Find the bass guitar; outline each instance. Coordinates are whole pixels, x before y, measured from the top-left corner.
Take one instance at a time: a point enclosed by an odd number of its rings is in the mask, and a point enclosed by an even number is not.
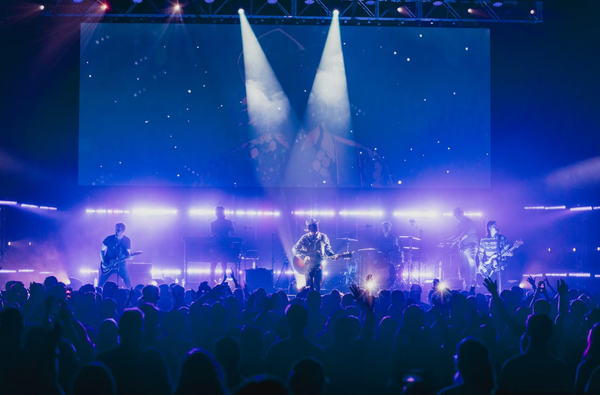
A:
[[[337,254],[330,257],[328,256],[323,257],[319,252],[315,256],[311,256],[310,260],[303,260],[297,257],[293,257],[292,265],[293,269],[299,274],[304,275],[308,273],[316,267],[321,266],[324,261],[329,260],[336,260],[342,258],[351,258],[353,253],[351,252],[345,252],[347,253]]]
[[[126,257],[122,258],[114,258],[100,263],[100,269],[102,273],[103,274],[107,274],[112,271],[117,269],[124,264],[127,259],[134,256],[142,254],[142,251],[137,251]]]
[[[507,247],[498,253],[495,253],[489,256],[484,262],[480,262],[479,272],[481,273],[483,277],[490,277],[492,274],[504,269],[506,265],[500,265],[500,260],[515,249],[521,246],[524,242],[522,240],[518,240],[514,242],[512,247],[507,246]]]

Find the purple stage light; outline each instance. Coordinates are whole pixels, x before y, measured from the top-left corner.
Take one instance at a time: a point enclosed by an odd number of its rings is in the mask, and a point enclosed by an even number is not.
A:
[[[276,4],[277,2],[277,0],[267,0],[268,4]]]
[[[305,0],[305,2],[304,0],[305,4],[309,5],[314,4],[314,0]]]
[[[43,210],[56,211],[57,211],[57,207],[43,206],[38,207]]]
[[[32,273],[35,271],[32,269],[19,269],[18,272],[21,273]]]
[[[501,1],[495,1],[493,4],[494,7],[501,7],[503,4],[503,2]]]
[[[97,269],[83,268],[81,269],[80,270],[80,274],[97,274],[98,272],[98,270]]]
[[[567,277],[567,273],[546,273],[546,277]]]
[[[443,3],[443,1],[439,0],[435,0],[434,2],[433,0],[433,5],[436,6],[441,6]]]
[[[83,0],[73,0],[73,4],[74,3],[78,4],[83,2]]]
[[[523,208],[526,210],[544,210],[545,208],[545,206],[527,206]]]
[[[16,270],[2,269],[0,270],[0,274],[5,273],[14,273],[18,272]]]
[[[39,206],[30,204],[25,204],[23,202],[20,206],[24,208],[39,208]]]
[[[175,275],[181,275],[182,271],[179,269],[151,269],[151,274],[153,278],[156,276]]]
[[[563,206],[547,206],[543,209],[548,210],[555,210],[566,209],[566,206],[562,205]]]
[[[16,201],[12,201],[0,200],[0,205],[17,205],[17,202]]]
[[[190,209],[188,213],[193,216],[214,216],[215,214],[215,210],[213,209]],[[226,210],[224,211],[226,215],[233,215],[234,211],[230,210]]]
[[[134,3],[138,4],[142,3],[143,0],[133,0]]]

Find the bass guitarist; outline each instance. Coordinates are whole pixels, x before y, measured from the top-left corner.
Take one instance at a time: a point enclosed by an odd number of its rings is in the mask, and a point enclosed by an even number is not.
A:
[[[334,260],[340,258],[332,250],[328,237],[319,231],[319,221],[312,217],[310,217],[305,221],[307,233],[303,235],[293,248],[293,254],[298,258],[304,261],[306,266],[305,271],[306,285],[311,291],[314,290],[320,292],[322,281],[322,263],[327,257]]]
[[[480,272],[484,274],[496,272],[497,276],[498,287],[501,292],[502,289],[501,284],[504,271],[506,264],[506,257],[513,256],[513,252],[509,251],[505,252],[509,244],[506,237],[499,233],[499,229],[496,221],[487,221],[486,226],[487,232],[486,237],[481,238],[479,245],[478,253],[480,265]],[[493,255],[498,255],[502,252],[504,252],[498,259],[490,259]]]
[[[104,239],[101,250],[101,273],[97,286],[102,287],[114,272],[117,276],[117,282],[119,277],[122,278],[127,288],[131,288],[131,282],[129,272],[126,265],[125,260],[132,258],[131,249],[131,242],[129,238],[123,235],[126,229],[125,223],[117,223],[115,226],[115,234],[107,237]]]

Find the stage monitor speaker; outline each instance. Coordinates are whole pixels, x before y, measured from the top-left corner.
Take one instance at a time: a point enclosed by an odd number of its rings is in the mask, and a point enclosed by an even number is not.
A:
[[[248,287],[251,291],[259,288],[263,288],[268,291],[273,288],[273,271],[263,268],[254,269],[246,270],[246,282]]]
[[[152,279],[152,273],[151,275],[152,267],[152,263],[129,263],[127,265],[129,272],[132,284],[134,287],[139,284],[147,285],[151,283]]]

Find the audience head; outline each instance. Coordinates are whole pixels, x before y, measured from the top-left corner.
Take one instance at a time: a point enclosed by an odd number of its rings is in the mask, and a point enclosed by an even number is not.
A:
[[[534,314],[528,317],[527,324],[527,335],[529,336],[531,345],[533,346],[544,347],[548,342],[552,334],[553,328],[553,324],[551,320],[547,315],[539,314]]]
[[[292,366],[288,382],[288,386],[293,395],[318,395],[323,393],[325,386],[328,381],[325,372],[323,364],[319,361],[313,358],[306,358],[298,361]]]
[[[308,314],[306,310],[303,306],[291,304],[286,310],[286,323],[289,328],[291,333],[303,332],[307,325],[308,321]]]
[[[83,366],[77,375],[74,382],[72,392],[73,395],[116,395],[117,393],[115,380],[109,370],[102,364],[97,362],[96,362],[94,362],[87,365]]]
[[[468,338],[461,341],[457,347],[456,364],[457,369],[461,376],[465,384],[485,389],[489,393],[494,386],[493,370],[489,359],[488,352],[484,344],[474,338]]]
[[[288,392],[283,382],[279,378],[266,375],[252,376],[244,381],[235,392],[236,395],[254,395],[258,394],[263,395],[288,395]]]
[[[196,394],[200,392],[209,395],[221,395],[225,394],[222,374],[213,358],[208,354],[196,348],[189,352],[182,366],[179,384],[175,395],[179,395]]]
[[[160,297],[159,294],[159,289],[157,286],[151,285],[147,285],[143,287],[142,292],[142,300],[143,302],[152,304],[156,306],[157,303]]]
[[[118,332],[121,345],[138,345],[142,339],[143,335],[144,321],[144,317],[140,309],[126,309],[119,320]]]
[[[592,329],[590,329],[588,334],[587,341],[587,347],[583,355],[583,359],[591,359],[597,361],[600,359],[600,324],[595,324]]]

